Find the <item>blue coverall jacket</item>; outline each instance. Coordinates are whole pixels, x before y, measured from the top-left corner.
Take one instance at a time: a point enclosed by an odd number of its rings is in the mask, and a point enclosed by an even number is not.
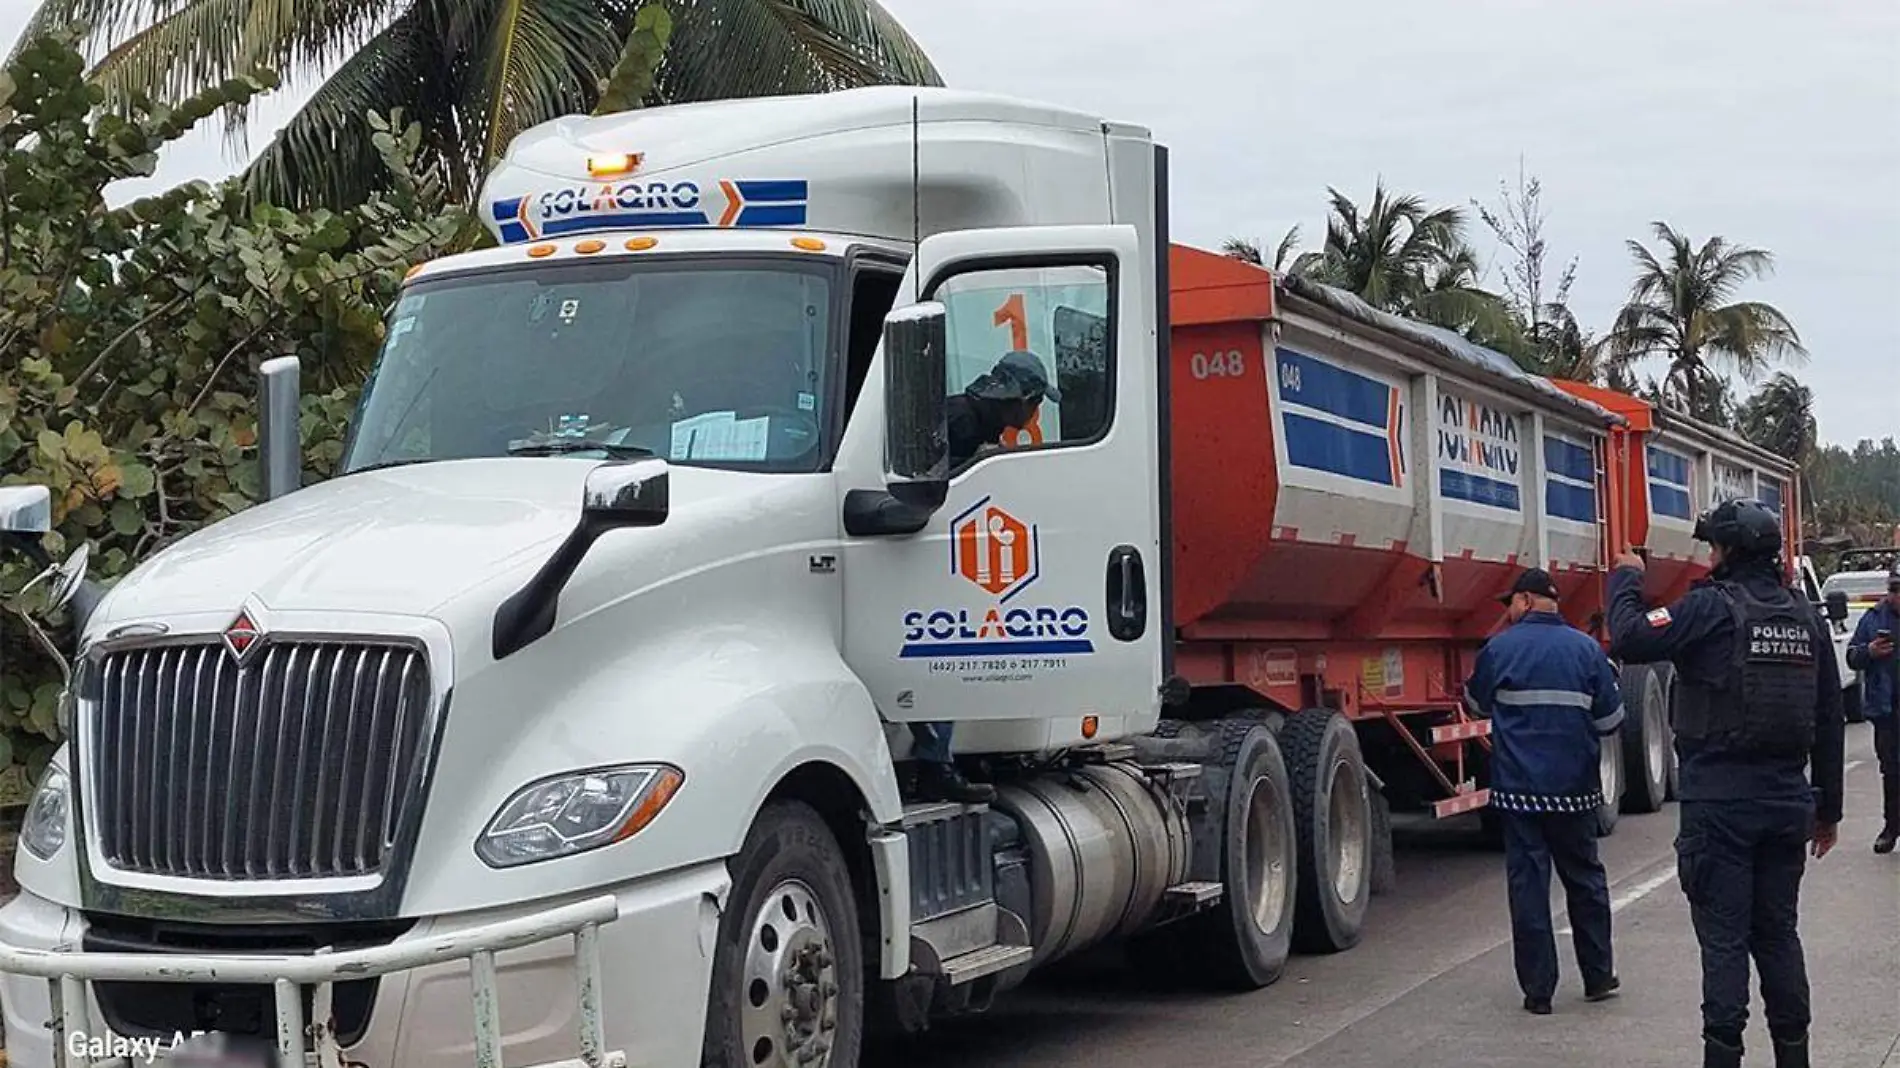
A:
[[[1861,696],[1863,713],[1868,720],[1883,720],[1895,714],[1896,689],[1900,689],[1900,655],[1891,655],[1883,660],[1873,660],[1869,648],[1877,631],[1884,630],[1891,631],[1900,642],[1900,613],[1894,610],[1890,601],[1883,600],[1864,613],[1847,648],[1847,665],[1861,673]]]
[[[1491,639],[1481,650],[1464,695],[1469,708],[1492,721],[1493,756],[1490,803],[1503,812],[1592,812],[1603,803],[1599,768],[1601,737],[1616,732],[1626,716],[1613,667],[1599,644],[1554,613],[1533,612]]]

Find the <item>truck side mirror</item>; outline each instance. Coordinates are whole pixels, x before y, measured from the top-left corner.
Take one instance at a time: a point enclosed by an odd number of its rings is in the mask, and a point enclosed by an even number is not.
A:
[[[1840,623],[1847,621],[1849,617],[1849,605],[1846,592],[1842,590],[1835,590],[1825,595],[1826,615],[1831,622]]]
[[[50,491],[46,486],[0,486],[0,533],[34,536],[46,534],[51,528],[52,512]]]
[[[932,301],[895,310],[886,317],[883,346],[886,393],[886,454],[887,480],[891,494],[906,505],[935,511],[947,497],[948,460],[946,371],[947,367],[947,310],[942,303]]]
[[[634,461],[605,463],[589,471],[583,490],[583,524],[593,524],[600,532],[621,527],[655,526],[664,523],[669,513],[669,468],[664,460],[643,458]]]
[[[581,518],[572,531],[530,581],[497,608],[492,635],[492,654],[497,661],[550,633],[556,617],[559,595],[599,536],[616,529],[658,526],[669,517],[669,466],[660,458],[642,458],[633,460],[606,462],[590,470],[583,487]]]

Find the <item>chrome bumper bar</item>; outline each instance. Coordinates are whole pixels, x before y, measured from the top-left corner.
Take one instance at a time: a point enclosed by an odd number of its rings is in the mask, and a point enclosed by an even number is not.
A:
[[[620,917],[615,897],[602,897],[454,932],[369,948],[304,955],[240,955],[87,953],[26,949],[0,944],[0,972],[46,979],[49,988],[56,1064],[61,1068],[110,1068],[127,1063],[127,1057],[81,1061],[70,1052],[69,1034],[93,1038],[87,983],[98,981],[265,984],[274,987],[278,1068],[345,1068],[332,1026],[333,985],[464,959],[470,961],[476,1068],[504,1068],[494,954],[570,935],[574,938],[579,1000],[579,1057],[532,1068],[626,1068],[625,1053],[606,1050],[601,1005],[598,927]],[[313,986],[313,1022],[305,1023],[301,987]]]

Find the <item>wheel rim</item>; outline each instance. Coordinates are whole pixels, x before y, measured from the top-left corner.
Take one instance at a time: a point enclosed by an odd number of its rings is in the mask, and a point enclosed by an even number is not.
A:
[[[1268,778],[1262,777],[1253,781],[1247,801],[1244,850],[1248,887],[1253,895],[1249,910],[1254,924],[1262,934],[1271,934],[1279,929],[1284,919],[1290,848],[1285,819]]]
[[[1328,868],[1337,898],[1346,903],[1355,902],[1361,890],[1366,870],[1369,825],[1367,820],[1365,783],[1361,769],[1352,761],[1343,757],[1334,763],[1328,791],[1328,812],[1331,846]]]
[[[1666,784],[1668,772],[1668,747],[1660,686],[1653,684],[1647,688],[1644,714],[1645,754],[1650,781],[1659,784]]]
[[[751,921],[741,996],[744,1055],[754,1068],[826,1068],[837,1026],[839,986],[829,920],[815,893],[803,882],[792,879],[780,882],[764,897]]]

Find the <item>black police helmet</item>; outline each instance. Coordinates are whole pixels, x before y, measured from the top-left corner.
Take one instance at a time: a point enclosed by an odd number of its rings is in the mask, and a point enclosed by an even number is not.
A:
[[[1748,556],[1770,556],[1779,552],[1782,546],[1782,524],[1778,514],[1760,501],[1752,499],[1731,499],[1723,502],[1699,518],[1694,531],[1694,539],[1722,547],[1726,550]]]

